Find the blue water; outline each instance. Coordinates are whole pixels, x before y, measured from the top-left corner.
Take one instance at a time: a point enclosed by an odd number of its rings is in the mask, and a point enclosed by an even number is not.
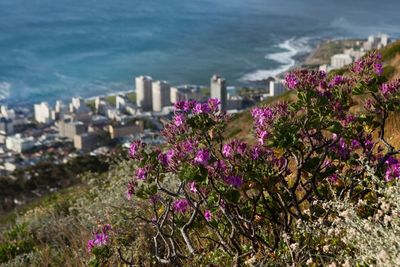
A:
[[[384,32],[396,37],[400,36],[400,0],[334,0],[190,0],[0,0],[0,102],[11,104],[30,104],[44,100],[52,102],[57,99],[66,99],[78,95],[85,97],[133,89],[133,78],[141,74],[150,75],[157,79],[164,79],[174,84],[208,84],[209,78],[214,72],[222,74],[233,85],[248,80],[257,80],[285,69],[293,63],[292,57],[297,53],[309,51],[311,42],[319,38],[336,37],[365,37],[369,34]]]

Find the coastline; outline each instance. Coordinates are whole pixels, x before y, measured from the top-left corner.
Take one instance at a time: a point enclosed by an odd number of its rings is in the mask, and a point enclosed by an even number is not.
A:
[[[247,74],[235,83],[231,83],[231,85],[241,87],[258,87],[261,85],[265,85],[265,81],[270,77],[274,77],[283,78],[285,73],[297,68],[315,68],[319,65],[329,63],[330,57],[334,54],[353,44],[355,42],[363,39],[337,39],[333,38],[329,39],[317,39],[298,38],[300,39],[291,38],[276,46],[284,51],[281,51],[265,55],[266,60],[272,60],[280,63],[277,68],[265,70],[257,70],[252,73]],[[129,89],[120,91],[110,92],[106,94],[95,95],[83,98],[86,103],[92,101],[97,97],[105,98],[110,97],[114,97],[120,94],[136,93],[136,89]],[[275,74],[267,77],[265,75],[262,79],[246,80],[242,79],[247,75],[263,72]],[[32,109],[33,104],[11,104],[3,103],[11,108],[25,108]],[[303,42],[297,49],[290,45],[296,45],[296,41]],[[60,100],[65,102],[62,98]]]

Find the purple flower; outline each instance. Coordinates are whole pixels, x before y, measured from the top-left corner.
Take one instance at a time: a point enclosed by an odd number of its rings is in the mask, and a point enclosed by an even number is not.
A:
[[[221,103],[219,99],[215,98],[212,98],[208,99],[208,105],[210,110],[214,112],[218,111],[220,103]]]
[[[380,91],[385,98],[386,98],[390,95],[392,95],[398,92],[400,88],[400,80],[396,80],[394,81],[389,83],[385,83],[380,86]]]
[[[177,127],[181,126],[184,122],[184,116],[180,114],[178,116],[177,114],[174,118],[174,123]]]
[[[205,210],[204,215],[204,217],[206,220],[208,222],[212,220],[212,214],[210,210]]]
[[[210,160],[210,155],[208,150],[206,149],[202,149],[198,151],[196,156],[194,160],[195,163],[202,165],[207,165],[209,160]]]
[[[236,149],[236,153],[242,156],[244,156],[245,153],[247,148],[247,144],[244,142],[239,141],[235,142]]]
[[[87,249],[90,253],[95,246],[94,241],[95,240],[90,239],[91,240],[88,240],[87,245]]]
[[[383,68],[382,63],[378,62],[374,64],[374,72],[378,75],[382,75],[383,71]]]
[[[262,126],[266,123],[267,123],[271,122],[274,118],[274,111],[273,109],[269,107],[264,107],[266,108],[255,108],[251,110],[251,113],[255,121],[257,127],[258,126]]]
[[[172,148],[165,153],[161,153],[158,155],[158,159],[162,165],[167,166],[169,166],[172,161],[173,158],[175,154],[175,152]]]
[[[189,208],[189,204],[187,200],[185,199],[177,199],[179,200],[175,200],[173,204],[173,209],[177,212],[181,213],[185,213],[188,209]]]
[[[87,244],[87,249],[90,253],[94,247],[98,247],[103,246],[108,244],[109,238],[107,234],[105,233],[97,233],[96,235],[95,233],[95,238],[88,241]]]
[[[365,74],[369,76],[374,73],[378,75],[380,75],[383,73],[382,58],[381,54],[376,52],[372,52],[370,53],[364,57],[354,62],[353,66],[352,71],[357,74]]]
[[[399,163],[397,159],[393,157],[389,157],[385,162],[385,164],[391,165]]]
[[[364,143],[365,148],[367,151],[371,151],[373,148],[375,144],[374,144],[372,140],[372,136],[370,135],[368,135],[367,138]]]
[[[196,104],[195,105],[193,111],[194,114],[209,113],[211,110],[207,103],[198,103]]]
[[[180,111],[184,109],[185,101],[179,101],[175,103],[174,106],[174,110],[176,111]]]
[[[192,193],[196,193],[198,192],[196,182],[192,181],[193,182],[189,182],[189,189]]]
[[[364,69],[364,65],[365,65],[363,60],[361,59],[359,59],[354,62],[352,70],[357,74],[360,74]]]
[[[195,144],[192,140],[185,140],[182,144],[182,148],[183,148],[185,153],[189,153],[193,151]]]
[[[353,149],[357,149],[361,147],[361,145],[359,141],[354,139],[354,140],[351,141],[351,148]]]
[[[332,87],[339,85],[345,82],[346,81],[343,76],[337,75],[330,81],[329,86]]]
[[[148,171],[146,168],[138,168],[136,171],[136,176],[139,180],[143,180],[147,177]]]
[[[224,156],[228,158],[232,156],[232,154],[233,150],[231,145],[230,144],[226,144],[223,146],[223,150],[222,153]]]
[[[256,146],[252,151],[252,158],[253,160],[257,160],[260,156],[261,151],[260,147]]]
[[[129,200],[131,200],[132,196],[135,192],[135,183],[131,181],[128,184],[127,193],[126,193],[128,201]]]
[[[389,164],[386,169],[385,176],[385,181],[387,181],[388,182],[393,180],[394,179],[400,178],[400,164],[398,163],[394,163],[396,164]]]
[[[185,100],[183,109],[186,113],[187,112],[193,109],[195,106],[197,102],[194,100],[188,100],[190,101],[186,101]]]
[[[268,136],[268,132],[266,131],[260,131],[258,134],[259,139],[258,137],[259,144],[263,145],[264,143],[265,138]]]
[[[244,183],[242,178],[238,176],[229,176],[225,178],[225,182],[229,185],[235,187],[239,187],[243,185],[243,183]]]
[[[138,140],[137,140],[133,142],[132,142],[129,149],[129,153],[130,157],[135,158],[136,155],[137,157],[137,152],[138,154],[140,148],[143,147],[144,144],[142,143]]]
[[[109,239],[108,235],[104,233],[99,233],[95,235],[95,237],[94,242],[95,246],[101,246],[106,245]]]
[[[288,89],[292,90],[296,89],[297,83],[298,85],[297,77],[293,74],[290,73],[285,76],[285,83]]]
[[[336,183],[339,179],[339,178],[338,174],[334,173],[335,174],[330,175],[328,178],[329,181],[333,183]]]

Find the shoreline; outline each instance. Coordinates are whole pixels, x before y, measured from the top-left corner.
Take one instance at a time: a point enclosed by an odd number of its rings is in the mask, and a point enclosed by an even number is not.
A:
[[[298,52],[289,58],[294,61],[293,65],[286,69],[274,75],[257,80],[242,80],[242,78],[237,80],[236,84],[229,84],[236,87],[258,87],[264,84],[269,77],[274,77],[283,78],[285,73],[297,68],[310,68],[318,66],[320,64],[310,64],[310,62],[318,62],[323,65],[326,62],[321,59],[321,49],[323,50],[331,44],[337,44],[340,49],[344,48],[346,43],[351,42],[359,41],[364,39],[357,39],[353,38],[345,39],[326,38],[322,39],[317,38],[315,39],[311,39],[307,44],[308,48]],[[59,100],[64,102],[68,99],[60,98],[58,100],[52,101],[48,101],[44,100],[37,103],[29,104],[31,103],[21,104],[8,104],[10,103],[0,101],[0,105],[5,105],[10,108],[21,109],[28,109],[32,110],[34,104],[38,104],[42,102],[48,102],[49,104],[53,104]],[[82,98],[85,102],[92,101],[97,97],[100,97],[104,98],[116,96],[120,94],[127,94],[136,92],[135,88],[129,90],[125,90],[96,95]],[[282,61],[281,63],[277,68],[264,71],[274,72],[286,65]],[[270,54],[265,56],[266,58],[279,53],[291,53],[290,49],[284,47],[287,51]],[[335,49],[331,49],[330,54],[334,54]],[[291,39],[284,42],[293,41],[293,39]],[[199,85],[197,86],[203,87],[203,85]],[[73,97],[80,97],[78,95]],[[252,75],[250,73],[246,75]],[[275,59],[271,59],[276,61]],[[252,73],[258,72],[256,71]]]

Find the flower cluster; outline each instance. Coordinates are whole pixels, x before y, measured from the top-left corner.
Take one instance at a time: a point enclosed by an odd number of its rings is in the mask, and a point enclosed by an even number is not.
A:
[[[255,128],[258,138],[258,142],[263,145],[265,140],[269,135],[274,121],[280,118],[288,115],[288,105],[285,103],[279,103],[271,107],[257,107],[252,109],[251,111],[255,124]]]
[[[307,90],[312,89],[319,86],[324,83],[326,76],[326,72],[322,71],[299,70],[295,70],[285,76],[285,84],[288,89],[293,90]]]
[[[109,244],[109,237],[108,233],[111,229],[111,226],[108,224],[106,224],[98,231],[94,233],[94,238],[89,240],[87,243],[87,250],[90,252],[94,249],[92,248],[105,246],[108,244]]]
[[[364,80],[365,81],[369,82],[374,76],[378,75],[378,76],[382,75],[383,71],[382,59],[382,55],[378,52],[374,51],[359,59],[355,61],[352,67],[352,71],[356,74],[368,79]]]
[[[181,213],[185,213],[189,208],[189,204],[187,200],[185,199],[177,199],[179,200],[175,200],[175,202],[173,204],[173,208],[176,212]]]
[[[388,182],[393,180],[396,179],[400,178],[400,164],[398,160],[392,157],[389,158],[389,159],[385,161],[386,166],[385,179]]]
[[[378,76],[382,74],[381,56],[374,52],[355,62],[350,71],[343,75],[331,76],[319,71],[295,70],[286,76],[285,83],[290,90],[296,90],[297,95],[289,103],[278,103],[272,106],[256,107],[251,110],[254,123],[253,139],[248,142],[237,139],[227,139],[225,130],[230,117],[219,110],[220,100],[210,98],[207,102],[183,101],[175,103],[174,117],[166,124],[162,134],[167,144],[162,147],[146,147],[136,140],[130,147],[129,156],[136,161],[135,178],[128,185],[127,195],[129,199],[133,195],[143,199],[151,199],[152,207],[147,222],[159,220],[152,225],[157,233],[154,237],[156,258],[168,257],[173,253],[182,255],[186,252],[196,253],[196,246],[202,242],[192,241],[191,230],[211,231],[203,236],[218,238],[217,244],[229,255],[239,255],[242,247],[252,247],[252,254],[263,253],[269,248],[275,249],[284,231],[289,231],[296,220],[325,219],[316,215],[309,215],[303,207],[312,207],[315,199],[330,201],[345,193],[356,199],[365,197],[361,193],[368,185],[365,163],[373,169],[387,182],[400,178],[400,164],[395,158],[397,151],[386,141],[383,130],[387,114],[394,105],[393,99],[398,99],[400,81],[382,84]],[[356,101],[355,95],[368,94],[367,114],[352,113],[350,108]],[[97,243],[105,242],[100,235]],[[375,133],[381,131],[379,139]]]
[[[400,90],[400,79],[398,79],[391,82],[382,84],[380,87],[380,91],[382,95],[386,98],[388,98],[388,97],[398,93]]]

